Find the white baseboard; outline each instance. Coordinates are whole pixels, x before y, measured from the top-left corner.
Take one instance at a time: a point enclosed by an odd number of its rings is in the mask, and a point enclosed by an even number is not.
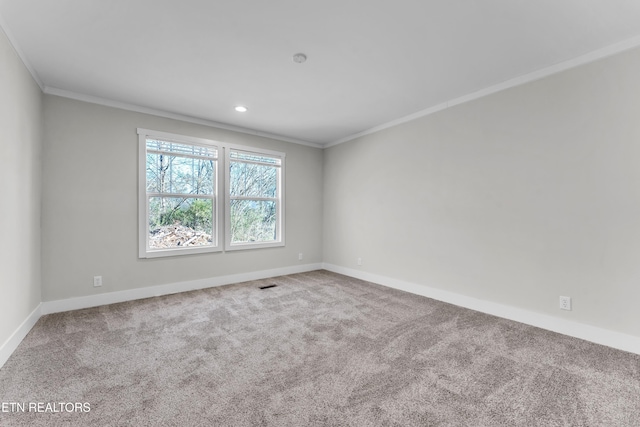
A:
[[[100,294],[45,302],[42,303],[42,315],[86,308],[141,299],[207,288],[237,283],[311,271],[321,269],[323,264],[317,263],[315,264],[307,264],[245,273],[181,282]]]
[[[42,315],[146,298],[255,280],[323,269],[378,284],[504,318],[629,352],[640,354],[640,337],[625,334],[526,310],[474,298],[426,286],[326,263],[317,263],[223,276],[206,279],[174,283],[129,290],[41,303],[0,347],[0,369],[4,365],[11,355]]]
[[[0,368],[2,368],[11,355],[33,327],[41,316],[41,309],[42,304],[39,304],[33,311],[22,323],[15,331],[0,347]]]
[[[483,300],[430,287],[344,267],[323,263],[322,267],[326,270],[426,297],[526,324],[566,335],[640,355],[640,337],[630,335],[572,321],[523,309]]]
[[[32,312],[9,338],[0,347],[0,369],[8,359],[42,315],[43,315],[116,303],[201,289],[237,283],[317,270],[322,268],[322,263],[315,263],[237,274],[168,284],[81,297],[53,301],[43,302]]]

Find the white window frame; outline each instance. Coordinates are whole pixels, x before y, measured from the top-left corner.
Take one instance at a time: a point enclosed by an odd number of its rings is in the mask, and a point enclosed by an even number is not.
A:
[[[139,258],[151,258],[202,253],[217,252],[222,250],[221,239],[222,220],[221,197],[220,191],[222,178],[221,170],[224,166],[224,158],[222,145],[218,142],[206,139],[191,137],[169,133],[138,128],[137,132],[139,136],[138,192],[139,234]],[[148,138],[153,138],[164,141],[185,144],[211,147],[217,149],[217,155],[215,173],[214,194],[211,198],[213,202],[213,229],[212,244],[208,246],[158,249],[150,249],[148,240],[149,214],[148,205],[149,196],[147,192],[146,161],[147,143]]]
[[[285,153],[241,145],[229,144],[225,146],[225,221],[225,250],[230,251],[285,246],[285,191],[284,187],[285,179]],[[277,181],[276,197],[272,198],[254,197],[232,197],[230,193],[230,177],[231,153],[234,151],[239,151],[250,154],[261,155],[268,157],[278,158],[280,162],[277,170],[276,183]],[[266,200],[272,200],[276,202],[276,237],[274,241],[264,242],[253,242],[231,243],[231,199]]]
[[[225,251],[231,251],[285,246],[285,153],[248,146],[224,143],[212,140],[138,128],[139,145],[138,158],[138,206],[139,258],[152,258]],[[148,235],[149,219],[146,167],[147,143],[148,138],[184,144],[205,146],[215,148],[217,152],[213,201],[213,218],[215,222],[213,228],[212,245],[200,247],[193,247],[158,249],[150,249],[148,245]],[[230,196],[230,175],[231,153],[236,150],[246,153],[278,158],[280,162],[276,180],[277,184],[276,197],[272,198],[252,197],[244,198],[254,200],[272,200],[276,202],[276,237],[274,241],[263,242],[231,243],[231,200],[242,198]],[[224,193],[220,190],[224,187]]]

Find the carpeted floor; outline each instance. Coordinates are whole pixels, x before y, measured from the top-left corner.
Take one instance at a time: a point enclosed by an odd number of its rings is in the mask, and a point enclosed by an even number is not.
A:
[[[0,371],[0,404],[24,403],[25,411],[0,412],[1,426],[130,426],[532,426],[640,426],[640,356],[627,353],[328,272],[319,271],[45,316],[40,320]],[[62,412],[29,412],[29,404],[41,403],[39,411],[54,403],[88,403],[89,412],[66,412],[64,404],[48,408]],[[274,283],[277,287],[259,289]]]

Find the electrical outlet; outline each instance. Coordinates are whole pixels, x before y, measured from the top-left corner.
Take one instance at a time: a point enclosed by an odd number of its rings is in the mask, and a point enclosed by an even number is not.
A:
[[[559,308],[563,310],[567,310],[570,311],[571,309],[571,297],[564,296],[560,296],[559,301]]]
[[[358,266],[362,266],[362,258],[358,257],[360,258],[357,258],[357,264]]]
[[[301,251],[298,255],[298,260],[303,260],[303,254]]]
[[[102,276],[94,276],[93,281],[93,285],[94,287],[98,287],[102,286]]]

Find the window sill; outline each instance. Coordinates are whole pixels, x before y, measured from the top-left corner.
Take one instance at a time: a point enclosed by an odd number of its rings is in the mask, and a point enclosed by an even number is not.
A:
[[[206,253],[221,252],[223,248],[217,247],[195,247],[193,248],[168,249],[150,250],[146,251],[139,254],[139,258],[145,259],[152,258],[170,257],[174,256],[189,255]]]
[[[277,247],[282,247],[286,244],[282,241],[278,242],[274,242],[254,243],[246,243],[226,244],[225,251],[247,250],[254,249],[270,248]]]

